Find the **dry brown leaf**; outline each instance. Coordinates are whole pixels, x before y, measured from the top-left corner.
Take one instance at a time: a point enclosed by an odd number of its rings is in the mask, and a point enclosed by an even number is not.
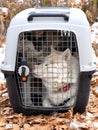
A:
[[[96,77],[96,86],[98,86],[98,77]]]
[[[2,90],[2,92],[5,88],[6,90],[6,83],[4,82],[5,83],[0,83],[0,90]]]
[[[42,125],[36,124],[31,125],[27,124],[24,124],[23,128],[25,129],[23,130],[53,130],[54,128],[53,124],[49,123],[51,124]]]
[[[6,106],[10,103],[8,103],[9,101],[9,97],[2,97],[2,100],[0,100],[0,106],[2,103],[2,106]]]
[[[50,6],[51,5],[51,1],[49,0],[41,0],[41,6]]]
[[[5,130],[5,127],[0,127],[0,130]]]
[[[55,130],[68,130],[68,126],[66,125],[56,125]]]
[[[6,123],[4,122],[0,122],[0,127],[6,126]]]
[[[25,119],[23,115],[21,114],[14,114],[10,116],[7,116],[6,118],[7,122],[13,123],[14,124],[18,124],[20,127],[23,126],[24,122],[25,124]]]
[[[98,44],[96,42],[92,44],[92,48],[94,49],[96,57],[98,57]]]
[[[0,17],[0,23],[1,33],[2,35],[5,29],[5,26],[3,20],[4,20],[2,14]]]
[[[24,124],[23,126],[24,130],[30,130],[30,128],[31,128],[29,124]],[[32,130],[33,130],[33,129],[32,128]]]
[[[93,113],[93,114],[98,112],[98,109],[96,108],[92,108],[88,109],[88,112]]]
[[[96,86],[96,78],[94,77],[92,77],[91,82],[91,84],[93,87]]]
[[[66,119],[57,117],[55,120],[55,123],[61,125],[67,124],[66,123]]]
[[[78,113],[77,112],[74,116],[74,120],[82,121],[83,122],[84,121],[85,123],[86,115],[84,112],[82,115]]]
[[[33,126],[30,126],[32,127],[28,130],[56,130],[54,126],[52,124],[48,124],[43,126],[41,126],[37,124]]]
[[[2,114],[0,115],[6,115],[6,116],[10,114],[12,114],[13,110],[11,107],[4,107],[6,108],[2,109],[0,113]]]
[[[96,86],[93,90],[93,94],[98,97],[98,86]]]
[[[66,113],[66,117],[68,117],[70,119],[74,118],[73,117],[73,109],[71,109]]]
[[[93,16],[91,11],[89,10],[87,10],[86,13],[87,16],[89,21],[92,22],[93,22]]]
[[[12,130],[20,130],[20,129],[19,125],[15,124],[13,124],[13,126]]]
[[[2,96],[1,91],[0,93],[0,101],[1,101],[3,97]]]
[[[51,6],[57,6],[57,0],[50,0],[51,2]]]

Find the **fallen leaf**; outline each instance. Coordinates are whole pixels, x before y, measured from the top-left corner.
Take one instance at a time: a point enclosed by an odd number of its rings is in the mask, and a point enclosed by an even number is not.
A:
[[[0,127],[6,126],[6,123],[4,122],[0,122]]]
[[[29,124],[24,124],[23,126],[24,130],[30,130],[30,128],[31,128]]]

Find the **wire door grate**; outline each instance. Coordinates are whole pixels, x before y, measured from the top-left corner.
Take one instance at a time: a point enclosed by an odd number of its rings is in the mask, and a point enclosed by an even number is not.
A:
[[[18,80],[19,90],[22,104],[26,106],[37,107],[71,107],[75,103],[78,85],[78,75],[79,69],[78,60],[79,62],[78,49],[76,35],[72,31],[58,30],[39,30],[35,31],[31,31],[23,32],[19,35],[18,44],[17,54],[16,67],[16,72]],[[19,69],[23,64],[29,68],[28,74],[26,83],[21,80],[21,76],[19,73]]]

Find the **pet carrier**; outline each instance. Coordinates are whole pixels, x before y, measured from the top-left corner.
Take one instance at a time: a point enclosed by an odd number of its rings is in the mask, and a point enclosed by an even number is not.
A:
[[[12,20],[7,31],[6,46],[5,59],[1,66],[1,70],[2,70],[5,76],[9,93],[10,101],[15,112],[21,112],[27,115],[44,113],[45,114],[53,112],[63,112],[73,108],[75,112],[79,112],[81,113],[85,111],[85,108],[88,102],[89,95],[90,89],[90,82],[92,75],[95,71],[95,67],[92,61],[92,49],[90,39],[90,28],[85,14],[82,10],[74,8],[54,7],[42,7],[38,8],[33,8],[27,9],[17,14]]]

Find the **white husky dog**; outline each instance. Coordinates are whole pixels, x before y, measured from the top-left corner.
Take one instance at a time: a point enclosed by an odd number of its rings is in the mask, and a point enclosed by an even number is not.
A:
[[[35,65],[35,67],[33,69],[33,73],[34,77],[36,77],[42,79],[42,82],[45,87],[47,92],[44,94],[43,95],[43,105],[44,107],[61,106],[72,106],[74,103],[76,98],[76,94],[78,85],[77,85],[79,70],[79,63],[78,58],[75,57],[71,55],[71,53],[70,49],[67,49],[63,52],[57,51],[52,48],[54,47],[51,47],[51,54],[46,57],[43,63],[39,65]]]

